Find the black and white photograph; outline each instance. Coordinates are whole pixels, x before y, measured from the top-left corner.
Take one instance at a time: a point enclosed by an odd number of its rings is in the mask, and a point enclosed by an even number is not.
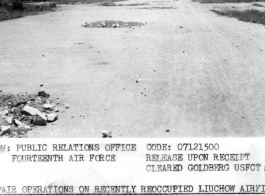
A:
[[[43,0],[0,0],[0,138],[185,138],[264,137],[265,131],[265,0]]]

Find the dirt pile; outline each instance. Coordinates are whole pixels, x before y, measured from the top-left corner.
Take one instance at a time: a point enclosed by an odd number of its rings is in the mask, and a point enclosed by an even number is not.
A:
[[[100,21],[89,23],[85,23],[85,25],[81,25],[84,27],[89,28],[130,28],[136,26],[140,27],[145,24],[144,23],[134,22],[126,22],[110,20],[105,20],[107,21]]]
[[[141,8],[135,8],[138,9],[147,9],[151,10],[158,9],[178,9],[174,7],[143,7]]]
[[[9,94],[0,94],[0,137],[13,137],[18,138],[23,137],[27,137],[27,132],[31,130],[35,125],[41,126],[45,126],[49,123],[51,123],[57,120],[59,111],[58,107],[60,104],[58,98],[54,99],[51,99],[49,94],[44,91],[39,91],[37,95],[31,94],[15,94],[17,95]]]
[[[149,5],[148,3],[137,3],[133,4],[117,4],[117,6],[136,6]]]

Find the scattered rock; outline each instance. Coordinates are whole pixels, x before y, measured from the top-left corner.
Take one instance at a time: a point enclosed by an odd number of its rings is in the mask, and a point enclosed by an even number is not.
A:
[[[7,110],[5,110],[1,112],[2,117],[3,116],[8,115],[9,111]]]
[[[112,27],[113,28],[117,28],[118,27],[117,24],[113,24]]]
[[[29,125],[26,125],[22,123],[18,125],[18,128],[23,129],[28,131],[32,129],[31,128]]]
[[[18,126],[25,125],[23,123],[16,119],[14,119],[14,123]]]
[[[102,137],[105,138],[111,138],[112,136],[112,132],[110,131],[103,130],[102,133]]]
[[[3,126],[2,125],[1,130],[0,136],[2,136],[10,132],[10,126]]]
[[[54,106],[48,103],[44,104],[43,107],[44,109],[52,111]]]
[[[168,130],[167,128],[166,132],[170,132],[169,128]]]
[[[5,125],[3,126],[7,125],[8,125],[8,124],[5,119],[0,116],[0,125]]]
[[[26,105],[25,105],[21,113],[24,114],[32,116],[35,116],[39,111],[39,110],[30,106]]]
[[[38,94],[38,96],[48,98],[50,97],[50,94],[49,94],[44,91],[39,91]]]
[[[31,130],[31,127],[27,125],[21,125],[23,126],[19,126],[25,129],[26,130]]]
[[[65,104],[65,109],[69,109],[70,108],[69,104]]]
[[[12,125],[14,122],[14,117],[12,116],[9,116],[5,117],[6,122],[10,125]]]
[[[53,99],[49,99],[50,95],[46,93],[44,89],[41,88],[37,94],[33,94],[21,93],[13,95],[14,94],[0,94],[0,132],[0,136],[5,136],[10,138],[15,137],[19,138],[22,137],[27,137],[27,132],[31,130],[33,125],[43,125],[41,126],[47,125],[48,119],[46,115],[47,113],[49,116],[49,122],[59,119],[57,114],[49,115],[54,106]],[[43,83],[39,86],[43,87]],[[60,105],[60,103],[57,104]]]
[[[42,126],[46,126],[47,124],[47,118],[45,114],[39,112],[38,114],[37,112],[36,118],[33,123],[35,125]]]
[[[47,121],[49,122],[53,122],[57,120],[58,119],[58,115],[54,113],[49,113],[51,114],[47,114]]]

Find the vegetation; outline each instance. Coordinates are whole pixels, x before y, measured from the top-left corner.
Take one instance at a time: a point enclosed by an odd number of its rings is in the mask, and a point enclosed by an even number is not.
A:
[[[259,2],[265,2],[265,0],[192,0],[193,2],[206,3],[244,3]]]
[[[265,7],[265,6],[262,5],[257,3],[253,3],[255,4],[252,4],[252,6],[263,7]]]
[[[105,6],[116,6],[116,4],[112,2],[104,2],[100,5]]]
[[[6,1],[2,1],[0,0],[0,21],[8,20],[10,19],[14,19],[22,17],[29,15],[33,15],[38,14],[45,11],[51,11],[55,10],[56,4],[54,3],[38,3],[34,4],[28,3],[24,3],[20,1],[17,0],[12,2]]]
[[[265,12],[263,12],[258,10],[254,10],[236,11],[234,10],[224,11],[210,10],[219,15],[231,17],[234,17],[241,21],[249,22],[253,23],[257,23],[265,25]]]
[[[1,21],[23,17],[29,15],[34,15],[42,13],[40,12],[51,11],[55,11],[56,4],[83,4],[98,3],[102,3],[103,6],[112,6],[116,5],[112,2],[123,1],[121,0],[50,0],[53,2],[50,2],[46,0],[35,0],[30,3],[25,2],[26,0],[20,1],[22,0],[0,0],[0,21]],[[45,3],[42,2],[44,1]]]
[[[24,9],[23,3],[20,1],[16,1],[12,2],[12,9],[18,11],[23,11]]]
[[[112,2],[117,2],[122,1],[124,0],[53,0],[53,2],[56,2],[58,4],[72,4],[70,5],[79,4],[85,4],[100,3],[105,4],[102,6],[114,6]]]

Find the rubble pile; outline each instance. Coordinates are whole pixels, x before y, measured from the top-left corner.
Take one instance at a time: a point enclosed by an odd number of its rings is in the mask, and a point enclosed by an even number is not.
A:
[[[84,23],[86,24],[81,26],[88,28],[130,28],[136,26],[140,27],[140,26],[144,25],[144,23],[134,22],[126,22],[110,20],[105,20],[107,21],[100,21],[89,23]]]
[[[148,3],[138,3],[134,4],[117,4],[117,6],[136,6],[149,5]]]
[[[141,8],[136,8],[139,9],[147,9],[151,10],[158,9],[178,9],[174,7],[143,7]]]
[[[19,94],[15,95],[11,94],[6,94],[0,95],[0,137],[14,137],[18,138],[23,137],[27,137],[27,132],[31,130],[34,125],[45,126],[49,123],[56,121],[58,118],[58,114],[56,113],[60,110],[56,107],[60,104],[58,98],[55,100],[51,99],[49,94],[44,91],[39,91],[37,95],[29,94]]]

